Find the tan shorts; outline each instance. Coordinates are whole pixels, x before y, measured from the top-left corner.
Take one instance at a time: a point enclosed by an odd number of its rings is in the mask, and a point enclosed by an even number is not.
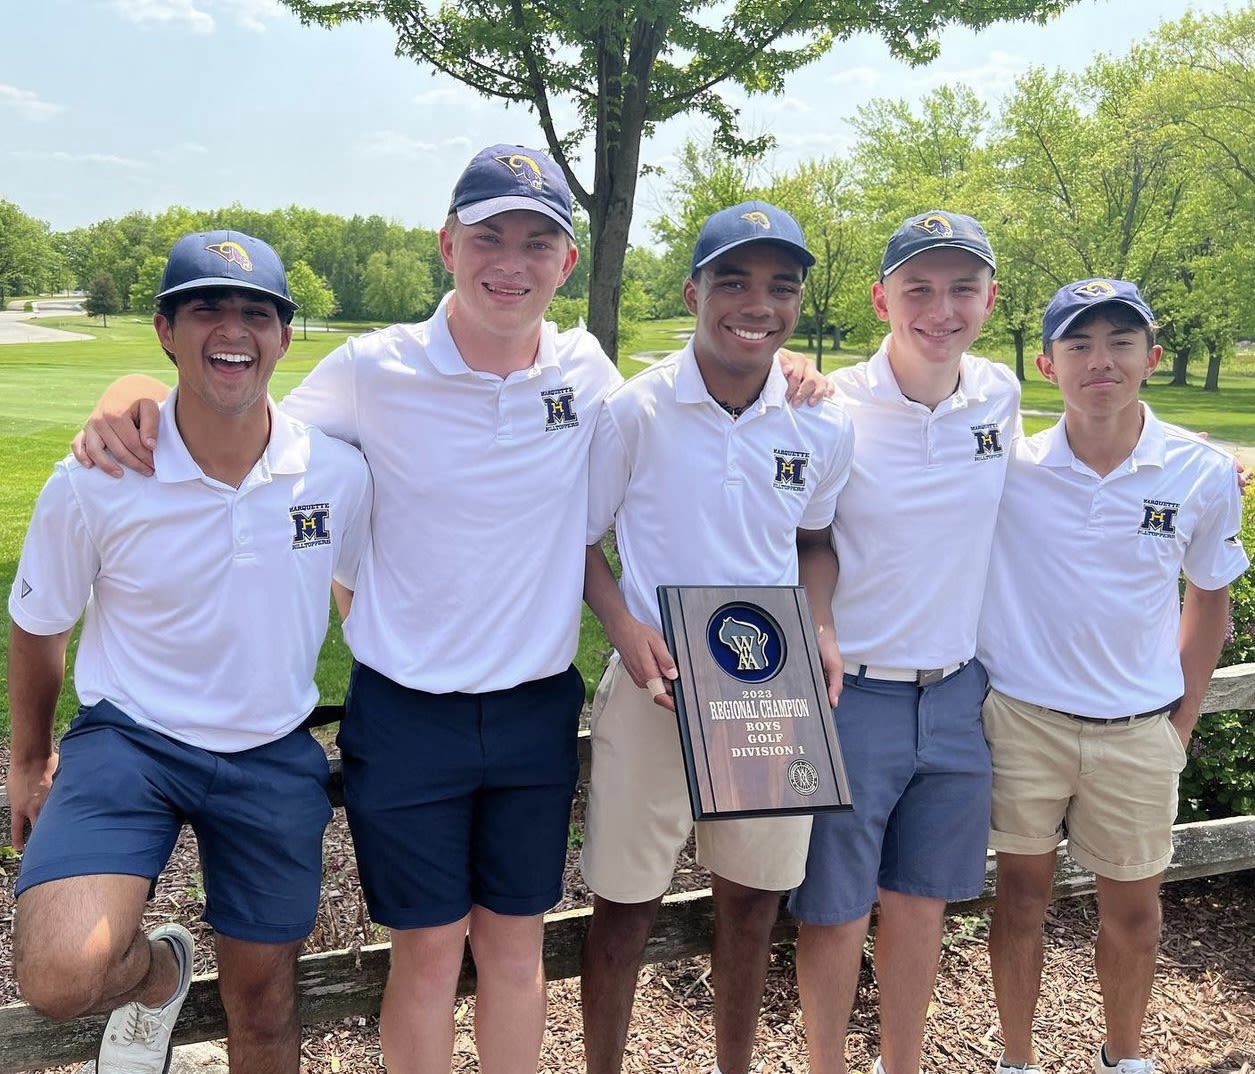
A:
[[[1162,872],[1172,859],[1172,827],[1177,813],[1178,777],[1187,760],[1181,740],[1166,714],[1106,726],[1078,720],[991,690],[983,706],[983,723],[993,760],[993,798],[990,846],[997,851],[1029,855],[1048,853],[1062,841],[1065,821],[1069,853],[1080,865],[1105,878],[1126,881],[1148,878]]]
[[[648,692],[636,687],[615,656],[599,684],[591,714],[592,767],[581,867],[587,885],[599,896],[620,903],[646,902],[663,894],[670,885],[677,857],[694,826],[675,714],[656,705]],[[810,816],[730,819],[696,823],[697,859],[714,874],[743,886],[768,891],[787,891],[803,880],[811,826]]]

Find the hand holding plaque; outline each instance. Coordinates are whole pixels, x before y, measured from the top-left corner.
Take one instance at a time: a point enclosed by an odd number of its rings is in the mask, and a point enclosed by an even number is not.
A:
[[[679,670],[674,697],[694,818],[810,813],[851,808],[850,795],[828,698],[815,630],[802,587],[659,587],[658,591],[664,635]]]

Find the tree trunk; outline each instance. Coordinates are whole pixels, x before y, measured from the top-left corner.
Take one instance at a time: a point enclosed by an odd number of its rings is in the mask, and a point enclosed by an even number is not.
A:
[[[1222,351],[1222,347],[1212,344],[1208,344],[1208,364],[1203,391],[1218,391],[1218,384]]]
[[[1189,346],[1173,350],[1172,373],[1171,386],[1183,387],[1187,385],[1187,367],[1189,355]]]
[[[1025,368],[1025,332],[1023,328],[1011,330],[1015,348],[1015,370],[1017,380],[1022,383],[1026,381]]]
[[[598,43],[599,93],[593,193],[585,207],[589,211],[592,253],[589,281],[588,327],[612,362],[618,362],[619,315],[622,275],[638,177],[641,142],[646,119],[653,63],[662,44],[665,23],[652,24],[641,21],[632,25],[629,43],[613,37],[609,32]]]

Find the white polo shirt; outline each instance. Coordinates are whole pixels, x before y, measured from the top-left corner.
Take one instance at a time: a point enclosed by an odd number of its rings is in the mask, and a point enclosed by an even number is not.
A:
[[[1144,425],[1135,450],[1125,462],[1103,478],[1075,457],[1067,441],[1064,421],[1020,443],[1012,458],[1001,509],[980,636],[980,654],[995,688],[1023,701],[1067,712],[1097,717],[1119,717],[1157,709],[1182,696],[1184,686],[1178,651],[1181,573],[1202,590],[1223,589],[1241,574],[1249,563],[1238,536],[1242,512],[1232,458],[1189,432],[1159,421],[1143,403]]]
[[[607,399],[598,421],[591,462],[588,543],[595,543],[614,522],[623,569],[621,584],[628,610],[640,621],[660,627],[656,585],[797,585],[796,530],[828,528],[849,473],[854,438],[848,417],[829,399],[815,407],[792,408],[785,400],[786,379],[775,361],[759,399],[734,421],[710,395],[701,376],[691,344],[631,379]]]
[[[939,668],[972,658],[976,650],[976,634],[998,504],[1012,442],[1020,435],[1019,387],[1011,369],[970,354],[962,355],[957,391],[933,409],[905,397],[899,388],[887,358],[888,337],[870,360],[832,373],[837,396],[854,422],[856,447],[853,468],[832,529],[841,569],[833,606],[837,635],[847,669],[863,664],[900,669]]]
[[[332,576],[351,588],[367,541],[371,495],[370,474],[360,453],[271,409],[271,434],[266,450],[238,489],[204,475],[189,453],[174,422],[175,392],[162,404],[153,480],[126,470],[120,482],[67,458],[56,465],[36,504],[8,604],[12,620],[28,633],[45,636],[69,629],[84,615],[74,674],[76,690],[84,706],[107,699],[140,724],[187,743],[218,752],[235,752],[271,742],[297,727],[318,701],[314,671],[328,621]]]
[[[562,672],[577,651],[583,576],[589,446],[601,401],[622,379],[590,334],[580,328],[560,333],[552,323],[544,323],[536,363],[505,378],[469,369],[457,349],[447,325],[447,295],[432,318],[421,324],[395,326],[350,340],[327,356],[282,403],[283,410],[363,449],[376,482],[371,541],[363,560],[345,637],[356,659],[406,687],[437,693],[494,691]]]

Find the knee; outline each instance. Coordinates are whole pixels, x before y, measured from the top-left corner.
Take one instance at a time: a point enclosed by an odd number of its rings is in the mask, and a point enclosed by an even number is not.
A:
[[[296,990],[294,976],[284,972],[251,977],[242,980],[237,976],[219,979],[219,992],[226,1015],[229,1035],[245,1035],[254,1040],[277,1040],[289,1035],[297,1016]]]
[[[50,942],[33,944],[23,933],[19,920],[14,946],[14,974],[22,997],[31,1007],[46,1017],[57,1020],[66,1020],[97,1011],[104,999],[103,990],[109,966],[109,959],[91,951],[67,951]]]
[[[1000,876],[997,883],[995,913],[1002,916],[1018,929],[1034,929],[1040,927],[1044,920],[1051,898],[1051,889],[1029,881],[1025,878],[1012,876],[1005,878]]]
[[[1158,899],[1152,902],[1115,908],[1100,906],[1100,928],[1122,944],[1130,946],[1157,947],[1160,937],[1162,914]]]
[[[780,893],[747,888],[737,885],[723,885],[715,890],[715,908],[718,924],[743,933],[770,933],[779,915]]]
[[[651,934],[657,911],[657,903],[617,903],[597,897],[594,902],[594,910],[585,946],[587,951],[612,962],[638,963]]]
[[[54,1020],[69,1020],[98,1010],[103,1000],[103,974],[89,972],[79,959],[71,963],[60,963],[44,958],[36,966],[28,959],[15,960],[14,974],[22,997],[30,1006],[44,1016]]]

